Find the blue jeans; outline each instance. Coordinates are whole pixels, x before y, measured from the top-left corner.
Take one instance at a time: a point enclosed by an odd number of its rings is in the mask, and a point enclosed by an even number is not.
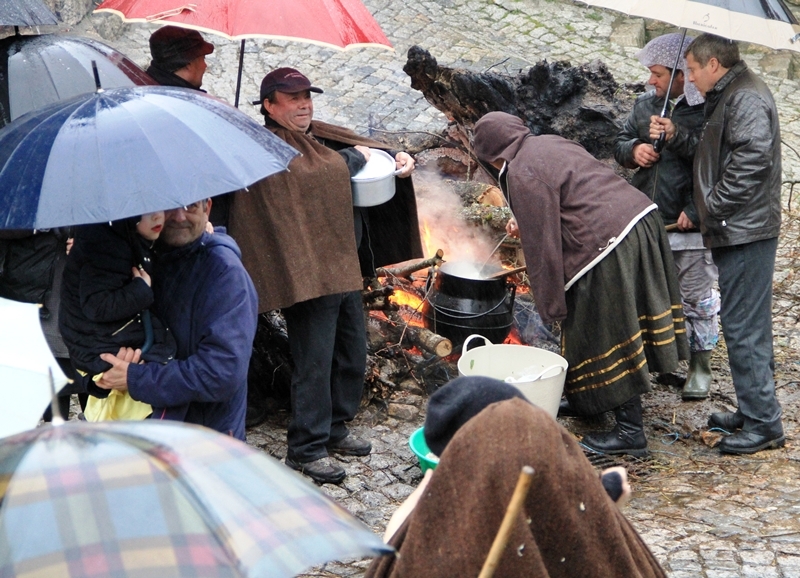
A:
[[[291,398],[292,414],[287,435],[289,459],[303,463],[327,456],[327,445],[340,441],[349,434],[345,423],[354,418],[359,407],[363,389],[366,365],[366,334],[361,294],[357,291],[319,297],[295,304],[283,310],[294,367],[291,383]]]
[[[740,411],[744,418],[743,430],[763,435],[775,435],[782,432],[781,409],[775,393],[772,321],[772,282],[778,238],[739,245],[712,249],[713,258],[718,268],[721,299],[720,315],[728,353],[731,373]]]

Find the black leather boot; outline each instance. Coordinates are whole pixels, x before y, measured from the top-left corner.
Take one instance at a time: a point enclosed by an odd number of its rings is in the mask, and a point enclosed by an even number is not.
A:
[[[720,428],[729,432],[734,432],[734,431],[742,428],[744,424],[744,417],[738,410],[735,412],[718,412],[711,415],[708,421],[708,426],[711,428]]]
[[[643,457],[647,455],[647,441],[643,429],[641,398],[637,395],[615,409],[616,425],[610,432],[602,432],[587,434],[580,442],[589,449],[600,453],[616,455],[621,454],[626,454],[638,457]]]

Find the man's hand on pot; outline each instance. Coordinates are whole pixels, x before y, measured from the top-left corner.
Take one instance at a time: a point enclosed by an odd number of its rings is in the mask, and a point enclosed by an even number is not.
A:
[[[354,148],[361,153],[364,157],[366,161],[369,161],[369,159],[371,155],[369,147],[368,147],[361,145],[356,145]]]
[[[405,152],[398,152],[395,157],[396,163],[396,169],[402,171],[396,175],[401,178],[405,178],[410,176],[414,170],[416,164],[412,156]]]
[[[660,157],[659,153],[655,152],[652,144],[646,143],[641,143],[634,146],[633,151],[633,159],[636,164],[641,167],[650,167],[658,161]]]

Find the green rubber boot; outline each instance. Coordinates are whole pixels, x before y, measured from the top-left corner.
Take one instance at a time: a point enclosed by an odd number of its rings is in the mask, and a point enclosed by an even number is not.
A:
[[[689,363],[689,368],[686,381],[682,391],[682,400],[696,400],[708,398],[712,377],[710,361],[712,351],[704,351],[692,352]]]

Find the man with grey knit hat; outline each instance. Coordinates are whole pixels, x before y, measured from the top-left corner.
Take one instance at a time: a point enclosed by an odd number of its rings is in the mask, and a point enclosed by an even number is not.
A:
[[[694,38],[677,33],[671,33],[654,38],[635,56],[651,72],[647,83],[654,88],[639,97],[615,142],[615,158],[620,165],[637,171],[630,180],[632,184],[651,198],[657,205],[667,227],[681,293],[691,354],[688,374],[681,393],[684,401],[708,398],[712,376],[710,362],[711,353],[718,341],[718,314],[720,306],[719,294],[714,287],[718,274],[709,249],[705,249],[699,227],[699,220],[693,199],[692,154],[667,142],[662,152],[656,152],[650,137],[651,116],[660,115],[669,89],[669,107],[672,121],[690,133],[698,131],[703,123],[704,98],[689,80],[682,53]],[[677,60],[678,64],[671,88],[668,83]]]
[[[146,72],[161,85],[191,88],[197,90],[201,89],[203,77],[206,70],[205,56],[213,52],[214,46],[205,40],[198,31],[173,26],[165,26],[155,31],[150,37],[149,42],[152,59],[151,64]]]

